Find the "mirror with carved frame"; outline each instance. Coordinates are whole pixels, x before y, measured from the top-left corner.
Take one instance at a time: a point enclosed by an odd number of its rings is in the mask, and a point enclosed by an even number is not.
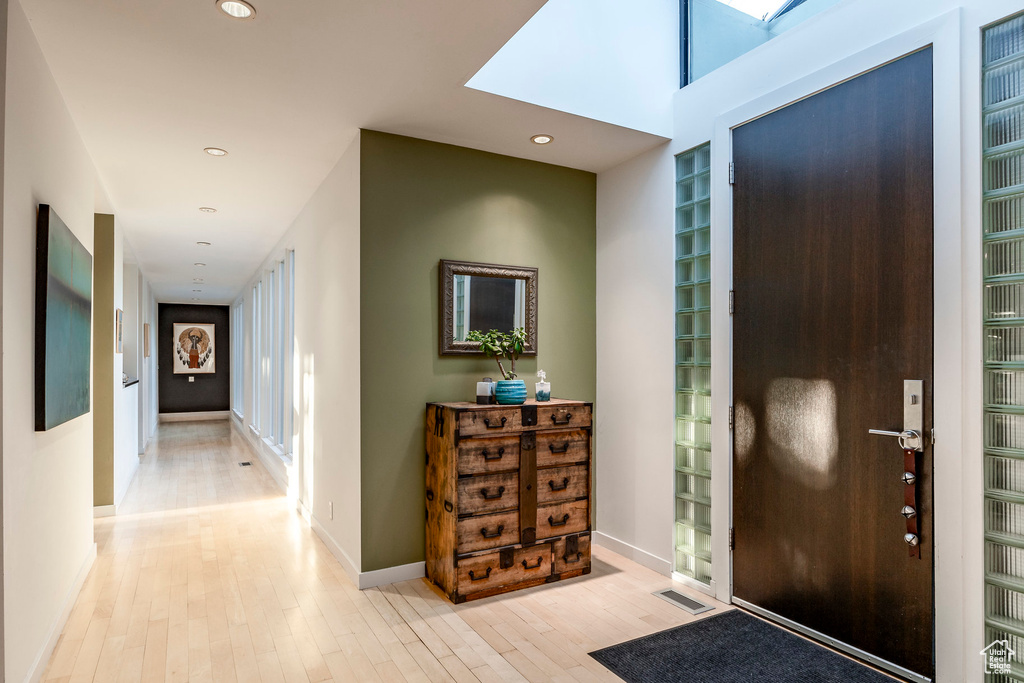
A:
[[[481,354],[478,342],[466,341],[466,335],[473,330],[487,331],[494,329],[507,333],[520,326],[526,330],[527,341],[523,355],[537,355],[537,333],[538,269],[534,268],[467,262],[442,259],[439,264],[440,284],[440,355],[460,355]]]

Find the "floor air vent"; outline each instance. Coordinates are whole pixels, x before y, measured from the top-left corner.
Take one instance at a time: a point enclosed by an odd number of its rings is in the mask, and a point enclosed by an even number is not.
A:
[[[249,467],[253,464],[249,461],[243,461],[245,462],[240,462],[238,463],[240,467]]]
[[[672,589],[657,591],[652,594],[681,608],[694,615],[715,609],[711,606],[703,603],[688,596],[682,594]]]

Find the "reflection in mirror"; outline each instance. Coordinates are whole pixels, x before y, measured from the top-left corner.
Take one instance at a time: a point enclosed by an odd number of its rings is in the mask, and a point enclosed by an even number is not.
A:
[[[477,275],[455,274],[454,279],[455,294],[453,303],[454,337],[455,341],[465,341],[467,333],[473,330],[486,331],[495,330],[508,333],[517,328],[524,328],[526,311],[526,280],[491,277]]]

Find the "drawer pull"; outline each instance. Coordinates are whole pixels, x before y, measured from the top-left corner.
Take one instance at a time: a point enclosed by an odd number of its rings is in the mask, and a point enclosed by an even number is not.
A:
[[[488,533],[485,527],[480,529],[481,535],[486,539],[491,539],[500,537],[504,529],[504,525],[499,525],[496,531],[492,533]]]
[[[543,562],[543,557],[538,557],[534,565],[529,565],[527,560],[522,560],[522,565],[525,569],[530,570],[539,568]]]
[[[572,419],[572,413],[566,412],[563,420],[559,420],[556,415],[552,414],[551,417],[553,424],[558,425],[566,425],[570,423]]]
[[[482,496],[485,500],[495,500],[501,498],[504,492],[505,488],[504,486],[499,486],[496,494],[492,495],[488,495],[488,488],[482,488],[480,492]]]
[[[451,501],[445,499],[444,503],[444,507],[445,511],[451,513],[453,510],[453,505]]]
[[[504,446],[498,449],[496,456],[491,456],[489,450],[485,448],[480,452],[486,461],[492,461],[499,460],[503,457],[505,450]]]
[[[553,480],[549,480],[549,484],[550,490],[554,492],[566,490],[569,484],[569,477],[564,477],[561,485],[556,485]]]
[[[570,443],[567,441],[562,444],[562,445],[557,447],[553,444],[549,444],[549,449],[552,454],[558,454],[567,453]]]
[[[570,518],[570,513],[565,513],[561,521],[555,521],[553,517],[549,516],[548,520],[551,527],[556,527],[565,526]]]
[[[478,577],[474,575],[474,571],[471,569],[468,573],[471,581],[478,581],[488,579],[492,571],[493,567],[487,567],[486,573],[482,576]]]
[[[563,561],[566,563],[573,563],[578,562],[582,557],[582,553],[580,552],[575,553],[576,557],[574,559],[570,559],[571,555],[567,553],[567,554],[563,555]]]
[[[505,427],[507,421],[507,417],[503,416],[500,420],[500,424],[491,425],[491,418],[484,418],[483,422],[488,429],[500,429]]]

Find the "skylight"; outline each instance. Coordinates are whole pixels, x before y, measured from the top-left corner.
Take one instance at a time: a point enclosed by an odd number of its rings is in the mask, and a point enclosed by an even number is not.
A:
[[[760,20],[768,20],[787,4],[790,4],[788,0],[717,0],[721,3],[724,4]]]

